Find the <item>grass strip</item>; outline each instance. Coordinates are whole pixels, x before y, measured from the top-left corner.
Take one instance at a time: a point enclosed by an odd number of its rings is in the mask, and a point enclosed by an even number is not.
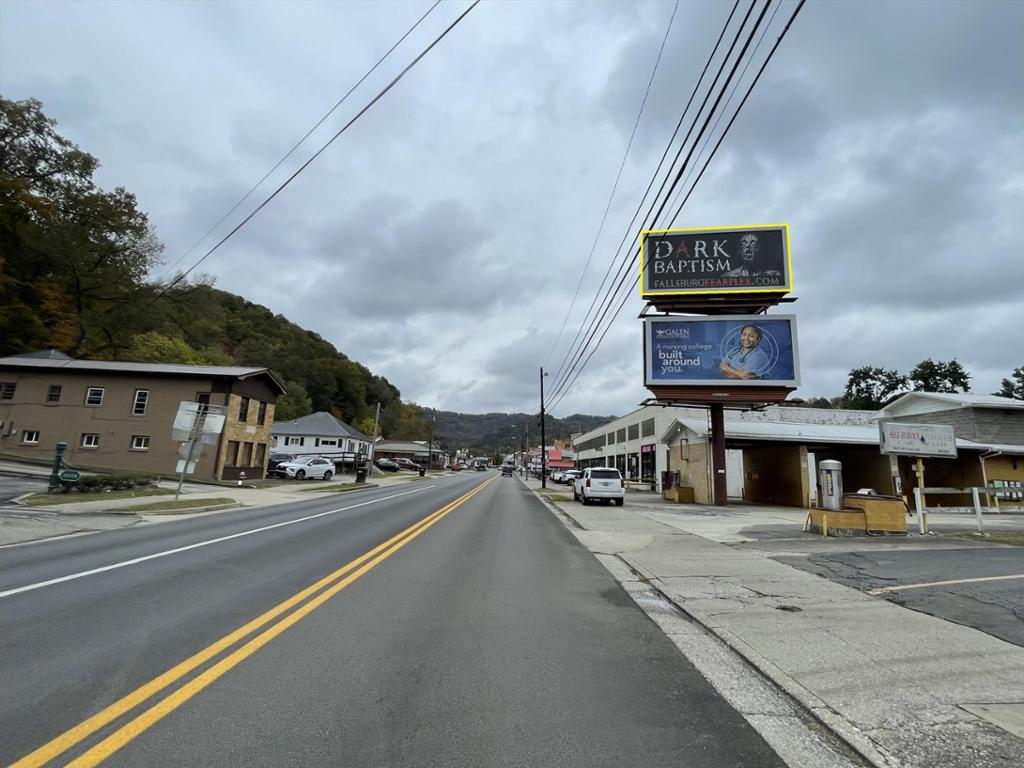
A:
[[[317,485],[313,487],[297,489],[301,492],[335,492],[359,488],[376,487],[376,485],[371,483],[363,483],[347,482],[345,483],[340,483],[324,485]]]
[[[167,501],[116,509],[115,512],[143,512],[183,510],[201,508],[237,503],[235,499],[229,498],[194,498]]]
[[[37,493],[22,499],[22,503],[32,506],[51,506],[72,503],[92,502],[169,495],[174,494],[173,490],[156,487],[146,487],[124,490],[85,492],[72,492],[59,494]]]

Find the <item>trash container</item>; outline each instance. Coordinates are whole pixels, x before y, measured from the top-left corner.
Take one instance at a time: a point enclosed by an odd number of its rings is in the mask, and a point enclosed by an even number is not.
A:
[[[419,476],[424,478],[425,474],[425,468],[421,466],[419,469]]]
[[[355,472],[355,483],[365,483],[367,476],[367,465],[364,461],[357,464]]]

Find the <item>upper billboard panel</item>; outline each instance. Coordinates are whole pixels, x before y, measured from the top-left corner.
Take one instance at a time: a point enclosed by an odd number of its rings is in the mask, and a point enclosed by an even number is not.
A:
[[[641,232],[641,295],[647,297],[704,294],[786,293],[792,289],[792,272],[788,224],[703,229],[651,230]]]
[[[645,386],[694,386],[723,385],[750,387],[796,387],[800,384],[795,317],[788,315],[754,315],[750,316],[706,317],[658,316],[645,318]]]

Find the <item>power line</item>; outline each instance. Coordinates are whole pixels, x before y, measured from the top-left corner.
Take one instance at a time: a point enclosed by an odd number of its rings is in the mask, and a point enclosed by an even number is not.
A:
[[[164,277],[170,275],[174,268],[185,259],[204,241],[282,165],[349,97],[388,57],[426,18],[439,4],[442,0],[435,0],[434,4],[406,31],[347,92],[308,130],[262,178],[258,181],[212,226],[185,252],[169,267],[164,272]]]
[[[567,352],[554,376],[556,385],[566,365],[574,353],[577,342],[581,340],[588,317],[595,306],[615,263],[618,254],[629,237],[638,216],[660,172],[666,158],[683,124],[686,115],[712,63],[741,0],[736,0],[698,79],[684,109],[666,146],[644,194],[641,199],[628,224],[623,238],[611,259],[608,267]]]
[[[748,35],[715,101],[705,116],[703,124],[656,213],[651,216],[680,155],[685,148],[716,85],[742,33],[748,18],[756,5],[756,0],[752,0],[751,4],[716,75],[709,88],[670,166],[669,174],[664,178],[645,218],[647,224],[642,229],[650,228],[657,221],[674,189],[678,183],[719,104],[762,21],[770,3],[766,2]],[[604,321],[626,279],[630,262],[630,250],[624,255],[617,272],[618,284],[610,284],[602,303],[603,308],[591,323],[588,336],[578,350],[564,377],[558,384],[553,397],[560,395]]]
[[[748,87],[744,96],[726,127],[680,206],[672,217],[673,221],[677,217],[718,150],[767,66],[805,4],[806,0],[800,0],[762,64]],[[624,307],[631,291],[632,287],[625,293],[615,313],[609,322],[594,348],[569,382],[547,408],[550,412],[565,396],[599,347],[605,336]],[[639,275],[633,283],[634,287],[639,281]]]
[[[590,334],[574,360],[559,388],[553,395],[552,401],[557,402],[568,390],[594,355],[616,319],[629,296],[629,289],[622,293],[629,271],[624,269],[632,260],[627,256],[620,267],[618,284],[612,289],[610,288],[600,316],[592,323]],[[657,212],[644,228],[651,228],[663,211],[674,189],[686,169],[701,138],[714,115],[735,73],[758,29],[770,5],[770,0],[768,0],[749,32],[745,43],[736,59],[711,108],[705,116],[703,124],[674,180]],[[583,356],[615,302],[616,298],[621,292],[623,297],[619,306],[607,322],[595,345],[585,359]],[[718,79],[717,75],[698,112],[698,118]],[[677,155],[681,153],[697,121],[695,121]],[[728,54],[719,71],[720,76],[728,59]],[[659,190],[659,196],[664,187],[667,176]],[[639,247],[633,257],[639,256]],[[752,10],[756,0],[750,5]],[[737,34],[742,33],[742,25]],[[654,207],[653,203],[648,216]]]
[[[644,93],[638,113],[636,118],[605,209],[585,264],[578,280],[574,295],[568,308],[557,336],[542,365],[546,365],[557,347],[576,302],[586,273],[589,267],[604,228],[627,160],[636,134],[639,123],[644,111],[651,88],[661,61],[663,52],[678,9],[679,0],[675,0],[674,6],[663,37],[650,78]]]
[[[798,5],[790,17],[778,38],[759,69],[736,110],[723,132],[686,196],[672,216],[671,221],[676,219],[698,183],[724,139],[746,102],[769,62],[807,0],[800,0]]]
[[[767,0],[750,30],[742,48],[734,61],[728,76],[722,86],[686,156],[656,213],[652,214],[678,159],[687,145],[705,107],[744,29],[747,20],[756,5],[756,0],[752,0],[751,4],[702,102],[670,166],[669,172],[663,180],[644,219],[648,223],[640,229],[651,228],[664,209],[668,199],[679,182],[700,140],[717,109],[719,104],[762,21],[771,3]],[[556,390],[553,397],[558,395],[586,351],[612,306],[627,276],[632,248],[624,254],[617,271],[618,284],[610,284],[602,302],[603,309],[591,323],[588,336],[580,346],[560,382],[556,382]],[[626,232],[623,244],[630,233]]]
[[[751,64],[755,60],[757,53],[781,6],[781,3],[777,3],[755,46],[742,71],[734,84],[730,94],[711,129],[705,138],[697,155],[698,163],[706,148],[710,142],[722,119],[726,114],[733,99]],[[671,210],[682,195],[688,184],[697,164],[691,166],[684,180],[677,190],[667,209]],[[667,228],[670,228],[674,217],[668,223]]]
[[[164,296],[252,219],[316,159],[338,138],[377,103],[387,93],[428,53],[478,5],[481,0],[474,0],[470,6],[464,11],[375,96],[316,152],[279,186],[256,208],[211,248],[187,270],[177,277],[150,302],[150,306]]]

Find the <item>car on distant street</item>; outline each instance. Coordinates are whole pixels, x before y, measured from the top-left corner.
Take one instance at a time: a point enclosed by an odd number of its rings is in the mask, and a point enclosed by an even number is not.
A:
[[[283,469],[279,469],[280,465],[294,460],[298,458],[295,454],[273,453],[269,457],[268,462],[267,473],[268,477],[276,475],[287,476]]]
[[[624,504],[625,493],[623,478],[616,468],[592,467],[584,470],[582,474],[575,479],[573,487],[573,497],[585,505],[597,500],[606,501],[614,501],[616,505],[620,506]]]
[[[278,466],[278,471],[283,469],[286,477],[301,480],[308,478],[319,478],[327,481],[334,475],[334,463],[328,459],[316,456],[297,457],[292,461],[283,463]]]
[[[414,462],[407,458],[401,457],[393,459],[400,469],[414,471],[418,471],[422,468],[421,465]]]
[[[501,474],[504,478],[506,476],[510,477],[514,475],[514,466],[506,464],[501,466]]]
[[[456,472],[460,471],[463,469],[463,465],[457,462],[451,465],[450,470]]]
[[[394,461],[385,457],[377,459],[374,463],[378,469],[389,472],[397,472],[400,468],[398,464]]]

